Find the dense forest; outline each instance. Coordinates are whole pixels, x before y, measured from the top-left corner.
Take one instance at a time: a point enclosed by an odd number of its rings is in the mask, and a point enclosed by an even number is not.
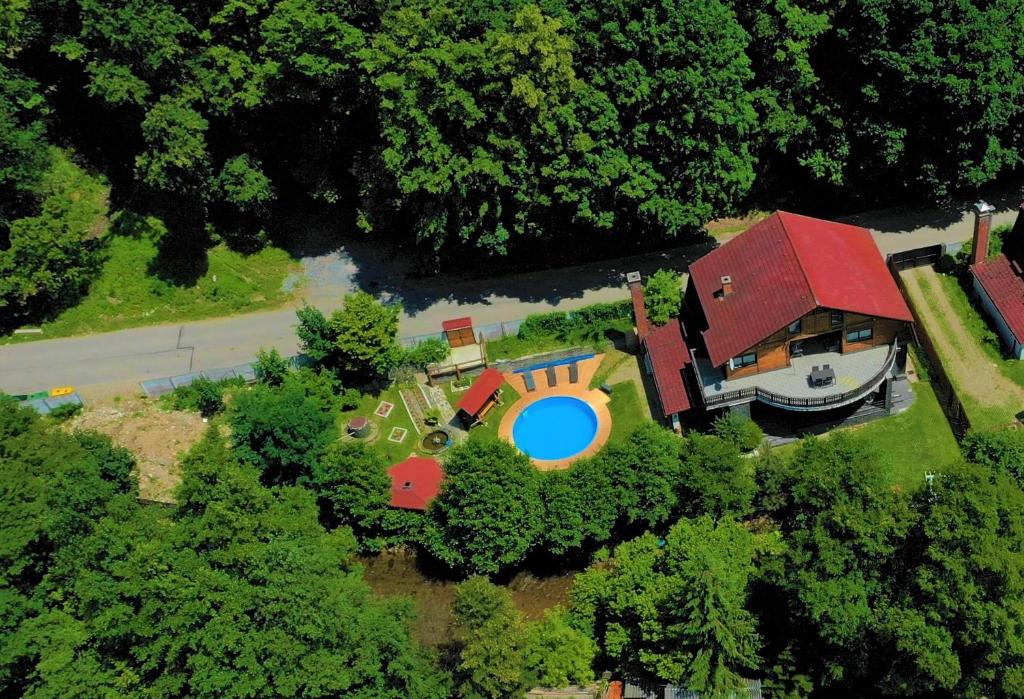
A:
[[[1019,697],[1024,663],[1024,493],[1020,488],[1024,433],[1014,430],[967,436],[963,461],[936,470],[933,481],[907,491],[886,479],[883,453],[853,432],[808,439],[786,454],[740,455],[760,438],[750,422],[733,417],[716,424],[716,434],[679,436],[652,424],[565,471],[540,472],[511,445],[478,435],[450,451],[441,495],[424,513],[392,510],[386,460],[361,444],[332,439],[328,403],[344,399],[310,369],[288,370],[266,355],[255,388],[235,387],[231,401],[197,387],[198,407],[213,418],[206,436],[185,456],[174,509],[138,503],[132,454],[94,432],[72,432],[11,402],[0,402],[0,688],[2,696],[282,697],[502,699],[521,696],[530,687],[592,682],[605,671],[683,684],[711,699],[726,699],[748,677],[762,680],[766,697],[794,699],[806,697]],[[395,545],[409,546],[423,564],[457,582],[452,639],[435,649],[413,637],[411,602],[372,595],[355,554]],[[529,620],[513,605],[508,588],[491,583],[526,565],[549,571],[578,571],[568,604]]]
[[[69,302],[89,283],[103,244],[75,215],[76,187],[68,181],[66,152],[90,173],[108,179],[115,202],[162,215],[170,229],[163,247],[183,257],[210,243],[210,233],[248,250],[276,236],[275,215],[281,207],[313,202],[330,207],[345,234],[385,237],[414,245],[429,271],[471,252],[498,255],[549,248],[552,241],[586,241],[586,248],[622,250],[691,234],[709,220],[751,206],[831,212],[901,199],[939,199],[978,187],[1018,168],[1024,124],[1024,17],[1016,0],[913,2],[889,0],[687,0],[590,2],[578,0],[360,1],[274,0],[195,2],[160,0],[17,0],[0,12],[0,312],[27,317]]]

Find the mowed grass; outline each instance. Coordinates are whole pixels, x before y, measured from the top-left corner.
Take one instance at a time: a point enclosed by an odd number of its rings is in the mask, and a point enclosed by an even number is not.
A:
[[[832,431],[818,438],[828,439],[829,435],[838,432],[848,433],[870,445],[881,457],[881,465],[891,483],[907,490],[915,490],[923,484],[925,473],[932,472],[959,459],[961,452],[930,384],[922,380],[911,385],[917,399],[910,408],[901,414],[876,420],[863,425]],[[796,452],[799,441],[775,449],[776,453],[788,458]]]
[[[627,437],[644,422],[648,419],[646,413],[641,404],[641,398],[634,381],[624,381],[612,385],[611,399],[608,407],[611,415],[612,425],[609,442],[618,441]]]
[[[3,341],[26,341],[117,330],[132,327],[207,318],[280,306],[293,297],[293,291],[282,291],[282,284],[287,276],[300,270],[300,265],[283,250],[271,247],[246,255],[219,244],[203,252],[197,251],[189,270],[167,269],[158,255],[157,239],[163,232],[160,220],[123,214],[132,217],[132,235],[108,234],[106,244],[107,258],[99,275],[91,285],[88,294],[76,305],[62,312],[52,320],[41,324],[42,334],[7,336]]]
[[[392,386],[376,394],[365,394],[355,409],[339,412],[336,422],[340,436],[346,434],[346,427],[350,419],[357,416],[366,417],[375,427],[368,443],[372,449],[382,455],[389,464],[398,463],[416,451],[421,437],[416,431],[413,421],[400,396],[398,386]],[[386,419],[378,416],[374,413],[381,402],[393,403],[394,407]],[[395,426],[407,430],[405,437],[401,442],[391,442],[388,438]]]

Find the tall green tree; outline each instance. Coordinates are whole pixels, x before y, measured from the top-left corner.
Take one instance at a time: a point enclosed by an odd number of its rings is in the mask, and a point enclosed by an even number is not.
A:
[[[467,443],[453,447],[445,461],[445,479],[440,493],[427,509],[424,538],[427,550],[451,567],[468,573],[493,574],[521,562],[539,538],[542,519],[542,505],[538,493],[538,474],[530,460],[508,443],[494,439],[471,438]]]
[[[678,317],[681,309],[683,288],[680,275],[673,270],[659,269],[644,282],[644,295],[647,312],[651,321],[657,325],[665,325],[671,318]]]
[[[362,547],[371,550],[379,550],[387,534],[385,525],[390,507],[390,492],[391,482],[386,471],[387,465],[381,456],[360,442],[342,442],[330,447],[314,468],[311,481],[324,506],[325,519],[333,526],[344,525],[351,527]]]
[[[17,633],[9,645],[31,669],[26,690],[35,695],[184,695],[200,697],[320,697],[393,698],[447,696],[445,677],[408,635],[409,604],[375,599],[352,562],[354,540],[343,528],[327,534],[319,525],[313,495],[302,488],[263,488],[257,470],[237,464],[211,434],[185,462],[179,510],[173,514],[127,506],[98,521],[93,532],[62,554],[45,581],[55,603]]]
[[[401,349],[397,341],[398,319],[401,306],[383,304],[364,291],[346,295],[342,308],[332,314],[328,325],[334,338],[334,351],[343,376],[364,380],[383,378],[397,363],[401,356]]]
[[[234,451],[243,462],[257,467],[267,484],[287,484],[307,482],[328,444],[333,440],[335,433],[332,417],[321,409],[321,405],[294,383],[275,389],[261,384],[236,394],[229,418],[231,427]]]
[[[576,57],[580,77],[599,93],[612,126],[607,138],[616,144],[616,174],[624,178],[617,188],[607,190],[609,207],[628,207],[625,220],[671,235],[685,233],[730,210],[746,194],[754,180],[754,160],[750,146],[758,121],[748,84],[753,77],[747,52],[750,39],[728,3],[715,0],[662,0],[653,4],[632,0],[614,0],[598,3],[571,1],[566,3],[574,20],[573,36],[578,46]]]
[[[667,682],[679,684],[702,695],[722,696],[744,687],[743,679],[757,672],[760,642],[752,613],[748,609],[749,586],[755,569],[753,556],[758,547],[755,536],[733,521],[714,522],[708,517],[693,520],[680,520],[670,531],[663,544],[650,533],[618,547],[608,565],[596,567],[581,575],[573,594],[578,614],[596,635],[607,657],[632,672],[649,673]]]

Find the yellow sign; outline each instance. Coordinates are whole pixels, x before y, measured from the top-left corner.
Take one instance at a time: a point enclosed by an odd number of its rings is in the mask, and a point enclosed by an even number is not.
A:
[[[74,387],[70,386],[64,386],[62,387],[58,387],[51,389],[49,395],[52,397],[57,397],[61,396],[68,395],[74,392]]]

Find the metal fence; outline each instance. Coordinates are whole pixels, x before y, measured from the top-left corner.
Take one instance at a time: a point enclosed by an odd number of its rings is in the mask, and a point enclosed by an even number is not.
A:
[[[187,373],[175,376],[144,381],[140,383],[142,389],[146,396],[151,398],[160,396],[173,391],[177,388],[189,385],[199,378],[204,378],[214,381],[219,381],[231,379],[241,379],[247,383],[255,383],[256,377],[253,362],[229,367],[217,368]],[[305,356],[301,354],[286,358],[293,367],[309,366],[310,360]]]
[[[518,319],[474,326],[474,331],[478,340],[481,336],[486,340],[497,340],[506,337],[516,335],[524,319]],[[398,340],[402,346],[408,348],[427,340],[434,339],[445,341],[446,335],[442,332],[402,337]]]
[[[75,392],[61,396],[40,398],[22,401],[21,404],[32,408],[44,415],[48,414],[56,408],[65,405],[84,405],[84,403],[79,395]]]

